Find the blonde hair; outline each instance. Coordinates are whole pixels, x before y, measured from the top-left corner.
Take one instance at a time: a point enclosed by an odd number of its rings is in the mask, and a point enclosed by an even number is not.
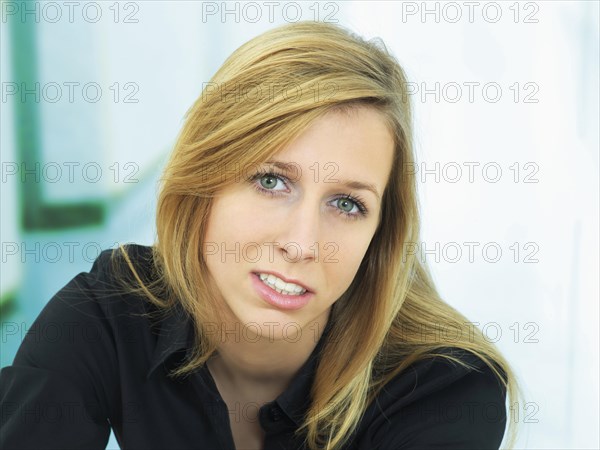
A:
[[[312,402],[299,433],[305,429],[308,448],[340,449],[354,431],[367,407],[385,384],[416,361],[439,356],[465,366],[465,362],[439,350],[450,347],[466,350],[478,356],[492,369],[507,392],[511,406],[520,396],[520,388],[508,363],[495,346],[486,340],[478,328],[448,343],[439,331],[462,326],[470,321],[440,298],[426,266],[415,253],[406,251],[408,243],[418,243],[420,223],[415,173],[402,169],[414,163],[411,110],[404,71],[380,40],[367,41],[340,26],[316,22],[298,22],[272,29],[244,44],[231,55],[204,88],[200,96],[190,109],[162,178],[156,216],[157,238],[152,248],[157,278],[153,281],[140,279],[123,245],[120,251],[137,279],[137,290],[164,312],[179,303],[194,320],[196,343],[192,356],[173,372],[172,377],[184,376],[203,365],[217,348],[217,338],[202,325],[218,322],[220,318],[202,251],[207,221],[215,193],[232,182],[246,168],[269,159],[294,139],[319,117],[333,110],[349,111],[358,106],[372,108],[381,112],[394,136],[395,154],[390,177],[383,196],[379,225],[352,284],[332,307],[330,337],[324,345],[312,388]],[[509,448],[516,441],[516,425],[509,419]]]

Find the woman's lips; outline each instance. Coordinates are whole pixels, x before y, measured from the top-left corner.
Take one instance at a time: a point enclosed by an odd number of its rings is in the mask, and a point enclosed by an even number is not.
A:
[[[302,282],[298,280],[284,277],[283,275],[277,272],[273,271],[264,271],[258,270],[254,272],[254,273],[258,275],[261,274],[272,275],[282,280],[287,283],[292,283],[300,286],[308,291],[313,292],[314,292],[314,289],[313,289]]]
[[[304,293],[300,295],[288,295],[278,292],[263,282],[262,281],[257,273],[250,273],[251,279],[254,288],[257,293],[263,300],[271,305],[284,310],[297,310],[302,308],[307,305],[310,300],[314,295],[314,293],[308,290]]]

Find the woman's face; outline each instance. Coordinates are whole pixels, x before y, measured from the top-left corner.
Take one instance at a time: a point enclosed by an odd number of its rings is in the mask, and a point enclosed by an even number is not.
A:
[[[331,305],[347,290],[357,271],[377,227],[382,197],[391,168],[394,148],[393,138],[379,113],[366,107],[358,107],[349,114],[330,112],[316,121],[294,141],[265,164],[252,166],[241,174],[237,182],[223,190],[214,200],[207,226],[204,255],[210,273],[222,295],[222,306],[232,321],[227,327],[238,338],[298,339],[298,332],[314,333],[315,322],[325,325]],[[261,280],[260,274],[276,276],[284,280],[274,280],[276,289],[284,289],[279,293]],[[296,295],[301,288],[308,289],[305,294]],[[239,329],[232,322],[240,322]],[[295,283],[283,285],[284,281]]]

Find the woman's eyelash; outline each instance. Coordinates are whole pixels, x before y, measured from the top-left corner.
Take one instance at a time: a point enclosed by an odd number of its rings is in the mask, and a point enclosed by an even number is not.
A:
[[[359,210],[359,214],[366,216],[368,212],[368,211],[364,204],[364,200],[362,200],[359,196],[355,195],[354,196],[349,193],[337,198],[338,200],[340,199],[344,199],[348,200],[352,202],[356,205]]]
[[[269,177],[283,181],[285,184],[289,183],[289,179],[284,174],[280,173],[276,170],[266,171],[258,172],[248,178],[248,182],[251,182],[253,186],[257,191],[266,195],[274,196],[279,195],[277,191],[266,189],[254,182],[264,177]],[[357,219],[361,216],[366,216],[369,210],[365,207],[364,200],[358,196],[354,195],[354,196],[348,193],[337,197],[335,200],[343,199],[348,200],[355,204],[360,212],[356,213],[348,213],[338,208],[339,214],[348,219]]]

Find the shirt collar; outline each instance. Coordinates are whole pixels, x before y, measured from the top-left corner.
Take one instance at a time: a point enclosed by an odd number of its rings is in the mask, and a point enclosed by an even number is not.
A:
[[[151,360],[150,368],[147,374],[147,380],[151,377],[155,370],[162,364],[167,362],[172,355],[185,350],[185,356],[188,357],[195,342],[191,318],[184,311],[180,304],[176,304],[160,324],[157,344]],[[304,415],[311,401],[310,391],[313,383],[317,365],[326,339],[331,329],[332,322],[331,316],[317,344],[306,361],[301,367],[284,392],[277,397],[276,401],[289,418],[298,426],[303,422]]]
[[[330,318],[317,344],[307,360],[295,375],[287,389],[276,399],[276,401],[289,418],[298,426],[303,422],[305,413],[310,405],[311,400],[311,389],[315,376],[317,367],[324,345],[332,327],[331,313]]]
[[[151,320],[151,332],[158,335],[155,348],[151,358],[146,378],[148,380],[159,366],[167,361],[171,355],[183,349],[190,353],[193,343],[192,324],[191,319],[180,304],[176,302],[175,306],[164,312],[152,306],[144,309],[146,313],[160,317],[159,321]],[[129,244],[126,248],[131,260],[135,262],[136,269],[143,279],[153,279],[155,275],[152,269],[153,263],[153,256],[152,247],[138,244]]]
[[[190,353],[191,349],[194,344],[193,339],[191,318],[178,303],[169,312],[167,316],[162,320],[159,327],[156,347],[151,359],[149,371],[147,373],[147,380],[151,377],[153,373],[158,367],[169,359],[171,355],[181,351],[186,350],[186,357]]]
[[[195,345],[191,318],[183,309],[182,305],[176,304],[166,317],[160,323],[156,346],[150,362],[150,367],[146,375],[147,381],[159,366],[167,361],[172,354],[185,350],[185,356],[189,356],[192,346]],[[331,328],[331,320],[329,320],[317,344],[308,358],[293,379],[290,385],[277,399],[282,408],[291,413],[290,419],[296,420],[292,405],[297,405],[299,400],[303,400],[310,391],[318,360],[326,338]]]
[[[146,377],[148,381],[160,365],[169,362],[174,365],[184,359],[170,360],[171,355],[184,352],[185,359],[190,357],[195,342],[192,319],[178,302],[170,309],[158,326],[158,336],[156,346],[152,356]],[[304,413],[310,402],[310,391],[314,378],[319,357],[327,337],[332,327],[332,318],[330,313],[328,322],[318,342],[307,360],[295,375],[287,389],[276,399],[277,403],[296,424],[302,423]],[[132,250],[139,253],[147,258],[151,257],[151,248],[146,246],[133,245]]]

